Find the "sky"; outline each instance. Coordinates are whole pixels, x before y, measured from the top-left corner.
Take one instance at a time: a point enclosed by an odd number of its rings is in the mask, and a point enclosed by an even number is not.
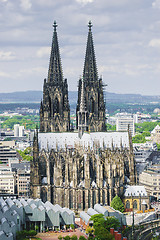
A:
[[[56,19],[58,26],[57,30],[64,78],[67,78],[70,91],[76,91],[79,78],[82,74],[83,70],[88,30],[88,21],[92,21],[93,26],[92,28],[98,71],[99,76],[107,86],[105,91],[117,93],[133,93],[145,95],[160,95],[160,0],[0,0],[0,92],[8,92],[34,90],[42,90],[44,78],[47,78],[51,45],[53,33],[53,23]]]

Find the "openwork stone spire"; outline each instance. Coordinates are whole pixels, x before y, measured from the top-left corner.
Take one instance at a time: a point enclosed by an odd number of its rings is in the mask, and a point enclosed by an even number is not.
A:
[[[63,79],[63,76],[60,55],[57,33],[57,24],[55,20],[53,26],[54,29],[52,43],[50,59],[48,74],[48,81],[44,80],[43,91],[43,102],[41,102],[40,113],[40,132],[60,132],[69,131],[70,129],[70,108],[68,98],[68,88],[67,79]]]
[[[84,65],[83,76],[83,82],[81,78],[80,80],[79,78],[78,94],[77,109],[76,108],[77,117],[77,129],[79,129],[79,125],[80,121],[78,119],[78,113],[81,112],[81,108],[85,106],[86,106],[85,111],[87,111],[88,117],[87,116],[87,121],[88,129],[91,131],[105,131],[106,129],[105,116],[105,107],[103,90],[103,86],[102,79],[98,79],[98,74],[95,55],[93,39],[92,34],[92,24],[90,20],[88,25],[89,29],[87,41],[86,52]],[[85,104],[82,102],[85,101]]]
[[[86,111],[86,104],[85,93],[84,84],[84,80],[82,79],[81,91],[81,95],[80,108],[80,112],[82,112]]]
[[[87,43],[85,59],[84,67],[83,76],[85,82],[88,81],[98,81],[98,74],[97,70],[95,54],[94,47],[93,39],[92,34],[92,24],[90,20],[88,25],[89,29]]]
[[[79,137],[81,138],[84,132],[87,131],[88,131],[88,113],[86,105],[85,92],[84,80],[82,79],[81,87],[80,102],[80,109],[79,109],[77,118],[78,122],[78,129]]]
[[[49,67],[48,74],[48,82],[53,82],[57,85],[58,84],[62,84],[63,80],[63,75],[61,61],[59,48],[57,32],[57,24],[55,20],[53,26],[54,29],[52,42],[51,51]]]

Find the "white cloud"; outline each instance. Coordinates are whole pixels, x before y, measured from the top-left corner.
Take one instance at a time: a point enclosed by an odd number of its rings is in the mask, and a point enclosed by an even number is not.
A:
[[[152,47],[158,47],[159,49],[160,45],[160,39],[153,39],[149,42],[149,46]]]
[[[46,55],[49,56],[51,49],[50,47],[42,47],[37,51],[37,55],[40,59],[41,58]]]
[[[0,70],[0,77],[9,77],[11,76],[7,73],[5,72],[1,72]]]
[[[27,74],[34,74],[32,73],[37,74],[43,74],[44,76],[44,74],[47,70],[47,68],[41,67],[33,67],[35,68],[26,69],[22,69],[20,70],[18,75],[20,76],[24,74],[24,73]]]
[[[20,4],[23,10],[29,10],[32,6],[32,4],[30,0],[20,0],[21,4]]]
[[[160,0],[154,0],[156,1],[152,3],[152,7],[155,8],[160,8]]]
[[[0,51],[0,60],[3,60],[1,61],[6,60],[11,60],[15,59],[15,57],[14,53],[10,52],[11,51],[8,52]]]
[[[88,30],[87,24],[90,19],[94,25],[92,29],[99,75],[102,74],[104,80],[110,87],[110,91],[131,92],[142,92],[155,93],[159,89],[151,89],[150,83],[155,86],[159,79],[159,65],[156,69],[156,65],[159,61],[159,51],[155,51],[160,48],[160,37],[159,33],[160,23],[159,14],[160,4],[160,0],[136,0],[132,1],[126,0],[45,0],[0,0],[1,9],[0,14],[0,25],[1,29],[0,42],[0,72],[0,81],[4,78],[2,75],[10,74],[10,77],[6,78],[7,85],[2,80],[1,91],[35,89],[41,89],[43,78],[47,76],[47,72],[53,31],[52,26],[53,20],[56,19],[59,26],[57,29],[64,76],[68,79],[68,83],[70,90],[76,90],[79,75],[83,73],[83,69],[87,37]],[[141,82],[142,88],[137,88],[137,82]],[[15,81],[11,81],[13,77]],[[128,85],[132,82],[131,86]]]
[[[86,3],[91,3],[95,0],[77,0],[75,1],[84,5],[88,4]]]

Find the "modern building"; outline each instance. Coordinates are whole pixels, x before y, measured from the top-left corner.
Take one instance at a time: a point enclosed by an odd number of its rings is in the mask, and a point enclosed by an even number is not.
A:
[[[12,172],[10,167],[3,167],[5,168],[0,168],[0,192],[2,193],[15,194],[15,188],[16,182],[14,173]]]
[[[120,223],[124,226],[126,226],[126,218],[124,214],[116,210],[109,206],[103,206],[99,204],[95,204],[93,208],[90,208],[86,211],[88,212],[81,211],[80,214],[80,223],[85,229],[89,226],[93,226],[93,221],[90,220],[91,216],[95,215],[96,214],[103,214],[105,219],[105,217],[114,217],[119,220]]]
[[[68,89],[67,80],[63,79],[62,69],[57,34],[57,25],[55,21],[54,28],[51,52],[48,75],[48,79],[44,81],[43,92],[43,98],[40,109],[40,132],[36,131],[33,144],[33,160],[31,163],[31,196],[34,198],[41,198],[43,202],[49,201],[55,204],[60,204],[61,206],[77,210],[83,210],[92,207],[97,203],[105,204],[109,204],[114,196],[117,194],[121,196],[123,192],[126,181],[126,177],[130,180],[130,184],[136,184],[136,178],[135,165],[131,135],[129,131],[121,132],[106,132],[105,111],[104,95],[103,90],[104,86],[102,80],[98,75],[92,32],[92,25],[90,21],[88,25],[89,29],[88,34],[83,76],[79,81],[76,117],[76,131],[72,131],[70,127],[70,109],[68,99]]]
[[[156,164],[149,167],[145,170],[139,175],[139,184],[144,186],[149,196],[153,196],[157,198],[158,199],[160,199],[160,165],[159,165]]]
[[[0,146],[5,146],[10,148],[15,149],[16,144],[14,140],[10,140],[12,141],[0,141]]]
[[[134,122],[137,123],[150,122],[152,119],[150,114],[146,114],[138,112],[137,113],[133,115],[134,119]]]
[[[0,144],[0,162],[4,164],[8,164],[8,160],[11,158],[15,158],[14,159],[17,157],[17,153],[15,149],[11,148],[8,146],[6,146],[1,143]]]
[[[0,198],[0,239],[5,240],[9,239],[10,240],[15,240],[17,231],[20,231],[25,229],[30,230],[34,226],[38,226],[38,231],[41,232],[49,228],[50,229],[62,228],[66,225],[75,224],[75,219],[74,212],[69,209],[62,208],[58,205],[53,205],[49,202],[44,203],[39,199],[34,200],[32,199],[24,200],[23,198],[19,199],[14,199],[8,198],[5,200],[2,198]]]
[[[19,162],[18,158],[13,160],[15,161],[11,161],[14,159],[9,159],[9,163],[7,164],[0,164],[0,194],[5,193],[6,197],[8,193],[8,196],[15,194],[20,197],[21,196],[22,197],[29,198],[30,188],[30,162]]]
[[[17,192],[18,196],[21,197],[19,196],[25,197],[29,197],[30,191],[30,170],[22,169],[18,169],[17,172],[16,176]]]
[[[118,118],[117,116],[116,127],[116,131],[127,131],[128,129],[129,126],[129,129],[133,137],[135,134],[135,130],[134,121],[133,117],[125,116],[119,116]]]
[[[14,127],[14,137],[24,137],[24,126],[20,126],[19,124],[15,124]]]

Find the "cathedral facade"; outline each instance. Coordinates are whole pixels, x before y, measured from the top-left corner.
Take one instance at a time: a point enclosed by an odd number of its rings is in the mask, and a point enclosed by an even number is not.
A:
[[[48,200],[54,204],[58,203],[63,207],[67,207],[76,210],[83,210],[93,206],[96,203],[109,204],[115,195],[123,196],[125,183],[136,184],[135,164],[131,136],[130,131],[126,132],[106,132],[105,113],[105,107],[102,78],[98,78],[98,74],[95,55],[92,32],[92,25],[90,21],[88,25],[89,28],[84,66],[83,77],[79,79],[77,108],[76,109],[76,131],[70,130],[70,108],[68,98],[68,87],[67,80],[63,78],[62,68],[57,35],[57,25],[54,21],[54,28],[51,51],[48,75],[48,80],[44,79],[43,94],[43,101],[41,101],[40,114],[40,131],[35,134],[33,146],[33,160],[31,163],[31,196],[34,198],[41,198],[44,202]]]

